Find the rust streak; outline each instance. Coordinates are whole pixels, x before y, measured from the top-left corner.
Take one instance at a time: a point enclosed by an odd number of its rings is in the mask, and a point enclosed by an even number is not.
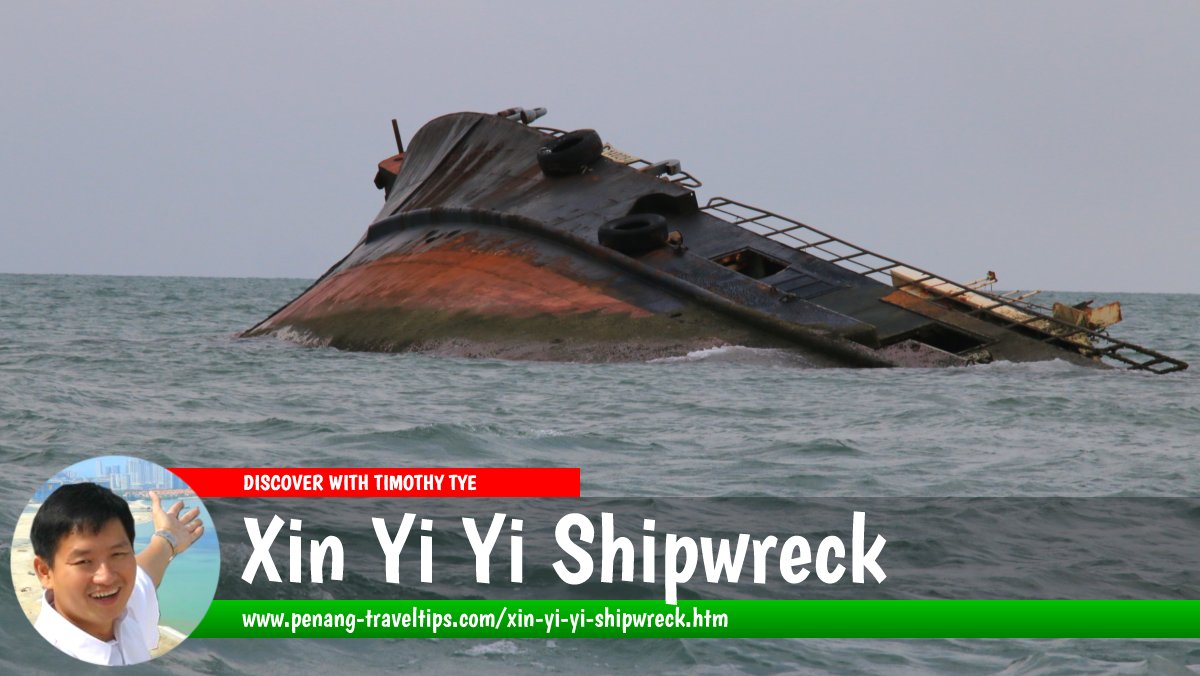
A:
[[[635,317],[648,317],[651,313],[518,256],[470,250],[438,248],[431,250],[396,253],[333,275],[297,299],[275,317],[270,324],[277,325],[290,320],[309,319],[349,311],[387,308],[432,309],[444,311],[470,311],[485,315],[528,317],[540,314],[622,313]]]

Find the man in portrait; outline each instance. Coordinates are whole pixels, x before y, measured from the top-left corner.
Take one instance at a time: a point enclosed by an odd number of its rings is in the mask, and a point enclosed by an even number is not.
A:
[[[156,591],[172,558],[182,553],[204,533],[197,507],[182,513],[182,501],[163,511],[158,493],[150,493],[155,532],[141,552],[134,552],[135,526],[129,503],[109,489],[93,483],[80,483],[61,486],[44,501],[34,518],[30,535],[34,553],[34,569],[43,588],[42,606],[34,628],[56,648],[81,660],[100,665],[134,664],[149,660],[158,642],[159,605]]]

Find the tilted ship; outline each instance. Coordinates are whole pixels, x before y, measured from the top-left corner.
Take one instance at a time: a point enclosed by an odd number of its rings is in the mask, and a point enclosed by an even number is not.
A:
[[[393,120],[398,153],[380,162],[375,183],[385,194],[385,205],[354,248],[299,296],[242,335],[275,335],[350,350],[381,351],[429,350],[452,354],[552,360],[607,361],[651,359],[718,345],[789,348],[815,365],[868,367],[964,365],[994,361],[1064,360],[1081,365],[1122,367],[1164,373],[1186,369],[1186,362],[1108,335],[1108,326],[1120,320],[1119,304],[1041,307],[1022,294],[999,294],[986,290],[994,275],[963,285],[863,248],[794,220],[723,197],[699,204],[695,191],[701,184],[674,160],[651,163],[606,145],[594,130],[563,131],[531,125],[545,110],[514,108],[496,114],[456,113],[433,119],[416,133],[406,150]]]

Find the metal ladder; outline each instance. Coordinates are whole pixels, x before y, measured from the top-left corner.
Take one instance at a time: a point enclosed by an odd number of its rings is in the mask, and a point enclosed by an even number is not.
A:
[[[713,216],[754,233],[892,287],[891,270],[906,267],[922,276],[898,287],[919,286],[930,279],[945,283],[954,290],[936,298],[952,300],[958,296],[969,293],[986,298],[992,304],[963,311],[967,315],[977,316],[985,314],[1005,328],[1013,330],[1026,329],[1044,335],[1038,339],[1043,342],[1054,342],[1068,349],[1074,349],[1086,356],[1109,360],[1131,370],[1142,370],[1160,374],[1184,370],[1188,363],[1150,349],[1111,337],[1107,333],[1078,326],[1055,317],[1050,309],[1027,301],[1009,298],[956,283],[922,269],[873,252],[795,220],[723,197],[714,197],[701,210]],[[998,308],[1010,308],[1022,314],[1021,319],[996,313]],[[1081,334],[1088,336],[1090,347],[1066,340]],[[1042,326],[1051,327],[1051,331],[1041,330]],[[1038,329],[1031,325],[1039,321]]]

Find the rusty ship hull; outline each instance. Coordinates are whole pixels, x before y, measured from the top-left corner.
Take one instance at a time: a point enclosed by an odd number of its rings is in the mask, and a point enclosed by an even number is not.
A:
[[[793,349],[816,365],[873,367],[958,365],[996,360],[1022,361],[1060,359],[1087,365],[1118,364],[1162,373],[1187,366],[1169,357],[1036,312],[1040,324],[1018,322],[992,308],[963,306],[952,292],[936,296],[915,291],[931,274],[898,285],[887,278],[901,264],[791,220],[719,197],[700,207],[694,190],[699,184],[676,165],[647,163],[600,144],[596,134],[533,127],[513,114],[458,113],[434,119],[414,135],[408,148],[381,163],[375,184],[386,192],[385,205],[354,248],[300,295],[243,335],[273,334],[349,350],[394,351],[428,350],[447,354],[588,361],[642,360],[727,344]]]

